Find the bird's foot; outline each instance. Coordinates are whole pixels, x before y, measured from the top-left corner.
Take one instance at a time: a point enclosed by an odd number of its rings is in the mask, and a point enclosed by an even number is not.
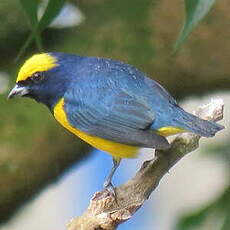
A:
[[[114,197],[116,200],[116,193],[115,188],[111,182],[110,181],[106,181],[103,186],[104,190],[106,190],[109,194],[110,195]]]

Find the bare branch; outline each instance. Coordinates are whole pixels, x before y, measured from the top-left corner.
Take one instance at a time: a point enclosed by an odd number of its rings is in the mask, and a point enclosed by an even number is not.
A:
[[[198,148],[200,136],[190,133],[185,133],[177,136],[172,142],[169,150],[165,151],[156,150],[154,159],[149,161],[144,162],[142,166],[135,176],[135,177],[124,184],[116,188],[117,198],[116,199],[105,191],[96,192],[91,200],[88,208],[83,215],[72,220],[68,227],[68,230],[115,230],[119,224],[131,218],[136,211],[140,208],[153,191],[158,185],[161,179],[169,170],[172,167],[183,157],[190,152]],[[207,105],[198,108],[195,114],[203,119],[217,121],[223,119],[223,102],[220,98],[219,100],[213,100]]]

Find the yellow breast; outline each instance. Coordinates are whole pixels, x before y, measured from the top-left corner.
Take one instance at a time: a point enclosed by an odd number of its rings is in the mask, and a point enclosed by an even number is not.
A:
[[[64,99],[62,98],[57,104],[54,109],[54,116],[57,121],[64,127],[71,132],[89,144],[96,148],[109,153],[113,156],[115,157],[128,158],[132,158],[136,156],[138,152],[139,148],[134,146],[130,146],[114,142],[97,137],[86,133],[77,129],[70,125],[67,119],[66,114],[63,107],[64,105]]]

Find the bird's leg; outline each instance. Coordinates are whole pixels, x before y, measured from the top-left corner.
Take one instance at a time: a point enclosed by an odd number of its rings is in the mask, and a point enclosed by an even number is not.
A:
[[[114,186],[113,186],[111,181],[114,174],[116,170],[120,164],[121,160],[121,158],[114,158],[113,156],[113,166],[110,172],[105,181],[103,186],[104,188],[105,189],[115,197],[116,196]]]

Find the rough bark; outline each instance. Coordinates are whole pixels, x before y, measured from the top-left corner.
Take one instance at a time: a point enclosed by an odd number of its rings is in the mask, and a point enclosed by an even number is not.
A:
[[[172,142],[170,149],[166,151],[155,150],[155,156],[152,160],[144,162],[142,166],[135,176],[135,177],[124,184],[116,188],[116,192],[117,196],[116,199],[106,191],[96,192],[90,202],[88,209],[83,214],[83,215],[72,220],[68,226],[68,230],[112,230],[116,229],[118,225],[131,218],[136,211],[141,207],[158,185],[162,177],[183,157],[190,152],[198,148],[199,144],[200,136],[190,133],[179,134]],[[197,108],[196,115],[204,119],[216,121],[223,119],[223,104],[222,100],[212,100],[210,104]]]

